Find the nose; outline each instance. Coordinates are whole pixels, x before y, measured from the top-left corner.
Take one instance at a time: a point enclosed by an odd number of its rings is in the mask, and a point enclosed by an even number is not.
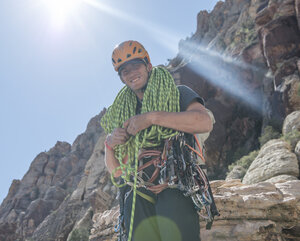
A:
[[[129,76],[130,76],[136,72],[137,68],[133,67],[132,65],[131,67],[127,69],[127,72]]]
[[[138,70],[138,68],[136,66],[132,65],[128,65],[122,72],[123,77],[128,77],[130,78],[136,75]]]

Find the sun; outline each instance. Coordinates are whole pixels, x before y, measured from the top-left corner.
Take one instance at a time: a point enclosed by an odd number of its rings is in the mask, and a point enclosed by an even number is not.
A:
[[[74,16],[77,13],[82,2],[82,0],[42,0],[43,5],[45,6],[51,17],[53,27],[57,29],[58,29],[62,28],[65,24],[67,19],[72,15]]]

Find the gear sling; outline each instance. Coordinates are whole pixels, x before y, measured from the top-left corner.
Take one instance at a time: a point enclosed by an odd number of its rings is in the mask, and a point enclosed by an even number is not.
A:
[[[165,186],[167,188],[176,188],[182,191],[183,195],[191,198],[197,211],[202,218],[206,220],[206,229],[210,229],[214,220],[214,216],[219,215],[213,196],[207,176],[203,170],[198,157],[205,163],[201,146],[197,136],[185,133],[181,133],[166,140],[162,151],[156,150],[145,150],[140,154],[138,159],[140,163],[138,170],[139,175],[137,187],[145,187],[154,186],[158,183]],[[127,240],[126,230],[124,224],[124,206],[125,200],[132,189],[128,192],[121,191],[119,198],[120,204],[120,214],[118,223],[115,227],[115,231],[119,232],[118,239],[119,241],[123,241]],[[155,169],[151,176],[146,182],[142,178],[143,169],[153,165]],[[150,196],[137,190],[137,194],[150,202],[155,203],[155,200]],[[151,156],[151,160],[145,163],[143,163],[144,158]],[[131,187],[134,183],[127,182]]]

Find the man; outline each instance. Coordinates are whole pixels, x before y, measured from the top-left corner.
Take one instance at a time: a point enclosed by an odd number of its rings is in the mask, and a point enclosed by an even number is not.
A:
[[[170,139],[180,133],[194,134],[211,132],[213,124],[212,119],[203,105],[203,101],[196,93],[186,86],[176,87],[172,78],[166,70],[160,67],[152,67],[148,53],[138,41],[125,41],[115,48],[112,55],[113,64],[120,77],[121,81],[126,85],[117,96],[115,101],[101,121],[102,126],[108,134],[105,143],[105,160],[108,170],[115,177],[122,176],[125,186],[121,187],[121,213],[123,213],[126,233],[129,239],[133,237],[133,241],[158,240],[170,240],[198,241],[200,232],[198,214],[190,197],[186,197],[178,188],[168,188],[170,184],[178,182],[177,175],[166,174],[162,170],[166,165],[171,148],[167,147]],[[162,177],[163,173],[168,177]]]

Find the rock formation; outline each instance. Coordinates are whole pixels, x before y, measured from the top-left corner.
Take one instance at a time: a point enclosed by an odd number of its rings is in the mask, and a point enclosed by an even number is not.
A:
[[[14,180],[7,196],[4,200],[0,208],[0,240],[10,241],[24,240],[27,238],[34,240],[66,240],[77,221],[81,220],[89,211],[91,204],[97,205],[97,210],[104,210],[110,207],[114,203],[110,200],[115,196],[116,190],[109,181],[109,176],[104,167],[103,157],[104,155],[104,138],[103,131],[100,125],[100,119],[104,112],[103,112],[91,119],[87,126],[86,131],[77,137],[72,146],[65,142],[57,142],[55,146],[47,152],[40,153],[33,161],[28,171],[21,180]],[[94,200],[103,190],[107,192],[105,200],[101,203]]]
[[[243,184],[238,180],[231,180],[229,181],[213,181],[211,184],[217,206],[219,206],[220,216],[216,217],[211,230],[205,230],[205,221],[200,222],[201,231],[200,232],[201,239],[206,241],[239,240],[259,241],[264,240],[300,240],[300,210],[299,206],[300,200],[300,195],[299,190],[300,184],[299,180],[273,183],[269,182],[263,182],[256,184],[249,185]],[[106,241],[115,239],[117,235],[114,231],[114,226],[117,222],[118,208],[114,208],[94,215],[94,225],[90,239],[94,241],[101,240]]]
[[[261,147],[258,138],[268,125],[285,135],[299,129],[300,93],[300,0],[220,0],[211,12],[201,11],[197,17],[197,28],[194,35],[179,42],[179,54],[167,65],[177,84],[186,84],[199,93],[206,101],[206,107],[213,112],[216,120],[213,131],[206,142],[206,150],[208,173],[211,179],[224,179],[229,165],[252,150],[260,150],[258,155],[248,170],[237,168],[230,178],[212,182],[212,187],[221,215],[216,218],[212,230],[208,231],[203,229],[205,223],[201,223],[201,237],[205,240],[300,240],[300,195],[299,167],[300,157],[300,138],[296,135],[289,144],[283,139],[271,140]],[[116,198],[116,191],[104,166],[104,134],[99,122],[105,110],[98,115],[92,118],[88,124],[86,131],[78,136],[72,145],[65,142],[58,142],[49,151],[40,153],[33,161],[28,171],[21,180],[14,180],[5,199],[0,207],[0,240],[11,241],[35,241],[114,240],[116,236],[112,229],[117,222],[118,210]],[[242,181],[233,179],[247,173]]]
[[[274,139],[266,143],[261,149],[257,157],[252,163],[243,179],[243,183],[247,184],[251,184],[256,183],[267,180],[273,177],[281,175],[285,175],[294,176],[296,179],[299,175],[299,168],[297,158],[295,154],[289,150],[289,146],[287,142],[279,139]]]
[[[300,99],[299,94],[300,83],[299,76],[299,67],[300,35],[298,23],[299,17],[299,1],[267,0],[227,0],[218,2],[212,12],[202,11],[197,15],[197,30],[193,36],[179,42],[179,54],[167,66],[174,76],[177,83],[185,84],[196,90],[206,101],[206,105],[215,115],[216,123],[210,137],[207,141],[207,154],[209,177],[214,178],[224,178],[228,164],[253,150],[259,148],[258,138],[265,127],[270,125],[280,131],[284,118],[292,112],[300,109],[299,103]]]

